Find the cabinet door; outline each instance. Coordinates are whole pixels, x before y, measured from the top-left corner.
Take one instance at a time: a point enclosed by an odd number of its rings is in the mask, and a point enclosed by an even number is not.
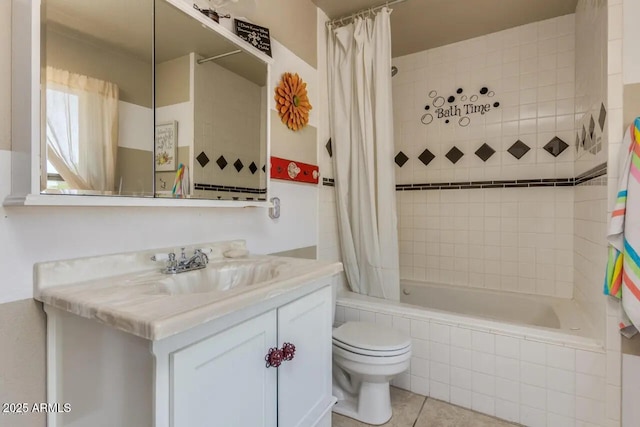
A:
[[[278,369],[278,427],[304,427],[313,425],[326,410],[331,403],[331,369],[332,343],[331,339],[332,327],[332,302],[331,287],[329,286],[286,305],[278,309],[278,344],[280,348],[286,341],[295,345],[296,351],[293,360],[284,362]]]
[[[213,427],[217,426],[250,427],[277,427],[277,421],[277,369],[265,367],[265,357],[270,347],[276,347],[276,312],[274,310],[268,313],[249,320],[173,354],[171,371],[172,420],[172,427]]]

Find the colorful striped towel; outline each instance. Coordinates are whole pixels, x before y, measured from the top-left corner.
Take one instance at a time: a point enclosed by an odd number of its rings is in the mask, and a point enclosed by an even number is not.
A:
[[[640,247],[640,118],[636,118],[634,122],[626,133],[623,142],[623,151],[624,163],[620,171],[620,177],[618,185],[618,195],[608,228],[609,255],[604,287],[604,293],[622,299],[622,307],[632,324],[640,327],[640,258],[638,254]],[[626,321],[622,321],[620,325],[621,329],[627,326]]]

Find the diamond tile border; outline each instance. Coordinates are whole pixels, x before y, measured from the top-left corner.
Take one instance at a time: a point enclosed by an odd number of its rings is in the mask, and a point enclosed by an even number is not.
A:
[[[395,157],[394,160],[396,164],[400,167],[403,167],[409,159],[401,150]]]
[[[425,149],[420,155],[418,158],[425,166],[428,166],[431,161],[436,157],[432,152],[427,149]]]
[[[224,157],[224,156],[221,155],[216,161],[221,170],[225,170],[224,169],[228,164],[228,163]]]
[[[483,145],[476,150],[475,155],[485,162],[490,158],[492,157],[495,152],[495,150],[490,146],[486,143],[483,144]]]
[[[543,147],[543,149],[553,156],[557,157],[566,150],[570,146],[564,141],[556,136]]]
[[[455,146],[449,150],[445,156],[448,160],[455,164],[464,156],[464,153],[459,149]]]
[[[328,153],[331,158],[333,157],[332,143],[332,139],[330,138],[325,146],[326,149]]]
[[[519,160],[531,150],[531,148],[523,142],[520,140],[518,140],[507,150],[512,156]]]
[[[196,159],[200,165],[200,166],[204,168],[210,161],[210,160],[204,151],[203,150],[196,158]]]

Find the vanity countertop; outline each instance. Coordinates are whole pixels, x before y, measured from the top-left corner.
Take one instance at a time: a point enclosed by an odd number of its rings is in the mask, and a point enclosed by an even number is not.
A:
[[[204,292],[175,294],[159,291],[159,284],[172,279],[172,275],[163,275],[158,267],[141,269],[116,276],[93,278],[79,282],[70,280],[66,284],[60,277],[52,282],[43,277],[50,271],[63,272],[58,275],[64,277],[77,261],[36,264],[35,298],[43,303],[88,319],[93,319],[118,329],[149,340],[159,340],[190,329],[242,309],[264,303],[290,292],[298,291],[309,283],[340,273],[343,269],[342,263],[293,258],[266,256],[251,256],[244,261],[280,262],[276,276],[259,284],[232,288],[223,292]],[[233,260],[216,260],[217,266],[238,262]],[[176,276],[188,275],[195,272],[186,272]]]

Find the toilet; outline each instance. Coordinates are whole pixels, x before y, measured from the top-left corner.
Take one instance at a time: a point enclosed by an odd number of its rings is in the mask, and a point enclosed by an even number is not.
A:
[[[334,412],[368,424],[377,425],[386,423],[392,416],[389,385],[392,378],[408,369],[411,356],[411,341],[410,337],[392,328],[373,323],[349,321],[333,330],[333,394],[339,400],[333,409]]]

